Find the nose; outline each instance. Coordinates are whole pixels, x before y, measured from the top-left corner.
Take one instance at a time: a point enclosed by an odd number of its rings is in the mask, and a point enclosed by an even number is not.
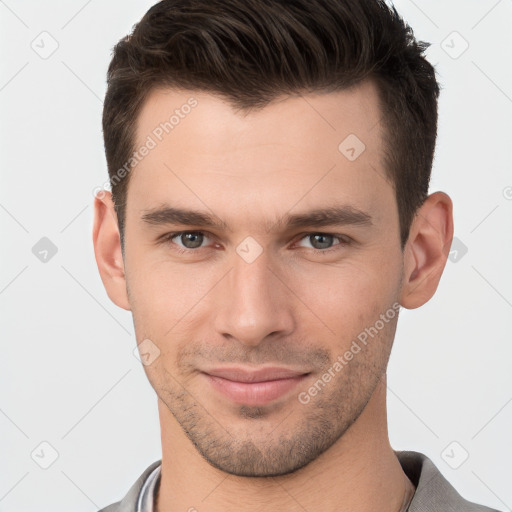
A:
[[[269,259],[265,251],[255,260],[249,263],[235,253],[233,260],[233,267],[220,284],[217,291],[215,325],[216,331],[226,338],[235,339],[249,347],[256,347],[271,334],[277,337],[288,335],[294,330],[293,297],[290,291],[281,280],[286,281],[280,272],[271,267]]]

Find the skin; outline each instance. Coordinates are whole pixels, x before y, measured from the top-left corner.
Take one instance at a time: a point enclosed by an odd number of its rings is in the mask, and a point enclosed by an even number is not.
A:
[[[171,512],[192,509],[214,511],[254,511],[399,511],[407,481],[388,439],[386,404],[386,369],[399,315],[388,321],[306,405],[298,400],[299,392],[307,392],[364,331],[397,303],[409,310],[423,305],[434,295],[445,266],[453,235],[452,202],[443,191],[431,194],[416,214],[404,252],[400,248],[398,212],[392,183],[386,179],[382,163],[382,129],[376,87],[368,81],[348,91],[281,98],[260,110],[241,115],[218,97],[199,91],[153,90],[138,118],[136,148],[141,146],[154,129],[192,96],[199,104],[131,171],[127,199],[124,259],[112,198],[108,192],[96,196],[93,238],[97,264],[109,298],[119,307],[132,311],[137,343],[149,338],[161,354],[144,368],[157,395],[162,445],[162,475],[156,510]],[[293,390],[261,407],[234,403],[212,387],[202,371],[227,364],[251,369],[274,365],[309,373]],[[329,206],[350,206],[371,215],[371,224],[318,226],[313,224],[290,229],[278,221],[286,215]],[[165,204],[210,213],[227,224],[226,229],[180,224],[150,224],[141,220],[144,213]],[[367,146],[357,159],[349,161],[337,147],[352,132]],[[262,253],[249,264],[236,249],[250,235],[260,246]],[[162,235],[180,231],[201,233],[204,237],[175,237],[162,243]],[[314,239],[319,232],[327,238]]]

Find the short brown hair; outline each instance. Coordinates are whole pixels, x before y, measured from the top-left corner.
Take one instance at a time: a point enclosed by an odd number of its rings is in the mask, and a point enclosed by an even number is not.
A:
[[[401,245],[404,249],[415,213],[427,196],[437,134],[437,104],[439,89],[434,68],[422,54],[430,44],[415,40],[412,29],[403,21],[394,7],[388,7],[384,0],[163,0],[152,7],[134,27],[132,33],[121,39],[115,47],[107,75],[107,89],[103,112],[103,132],[108,170],[123,248],[126,199],[129,175],[120,181],[116,174],[129,160],[134,151],[137,117],[149,92],[159,86],[198,90],[220,95],[238,110],[261,108],[280,95],[342,90],[368,79],[374,80],[378,88],[384,131],[384,163],[386,175],[394,186],[399,216]]]

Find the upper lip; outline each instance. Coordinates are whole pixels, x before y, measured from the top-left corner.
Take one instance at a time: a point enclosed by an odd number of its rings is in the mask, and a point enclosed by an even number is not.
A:
[[[203,372],[209,375],[237,382],[262,382],[283,379],[297,377],[303,375],[309,372],[296,371],[291,369],[279,367],[267,367],[254,370],[238,367],[224,367],[222,368],[217,368],[205,371]]]

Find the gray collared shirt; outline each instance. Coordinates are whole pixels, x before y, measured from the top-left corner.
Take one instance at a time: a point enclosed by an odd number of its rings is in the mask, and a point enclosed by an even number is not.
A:
[[[160,464],[150,472],[147,478],[144,482],[138,496],[136,512],[154,512],[154,505],[160,477],[161,466]]]
[[[411,451],[394,451],[405,473],[416,489],[408,508],[406,512],[500,512],[495,509],[467,501],[456,491],[427,456],[419,452]],[[154,503],[160,479],[161,460],[150,465],[137,480],[123,499],[99,511],[100,512],[154,512]]]

